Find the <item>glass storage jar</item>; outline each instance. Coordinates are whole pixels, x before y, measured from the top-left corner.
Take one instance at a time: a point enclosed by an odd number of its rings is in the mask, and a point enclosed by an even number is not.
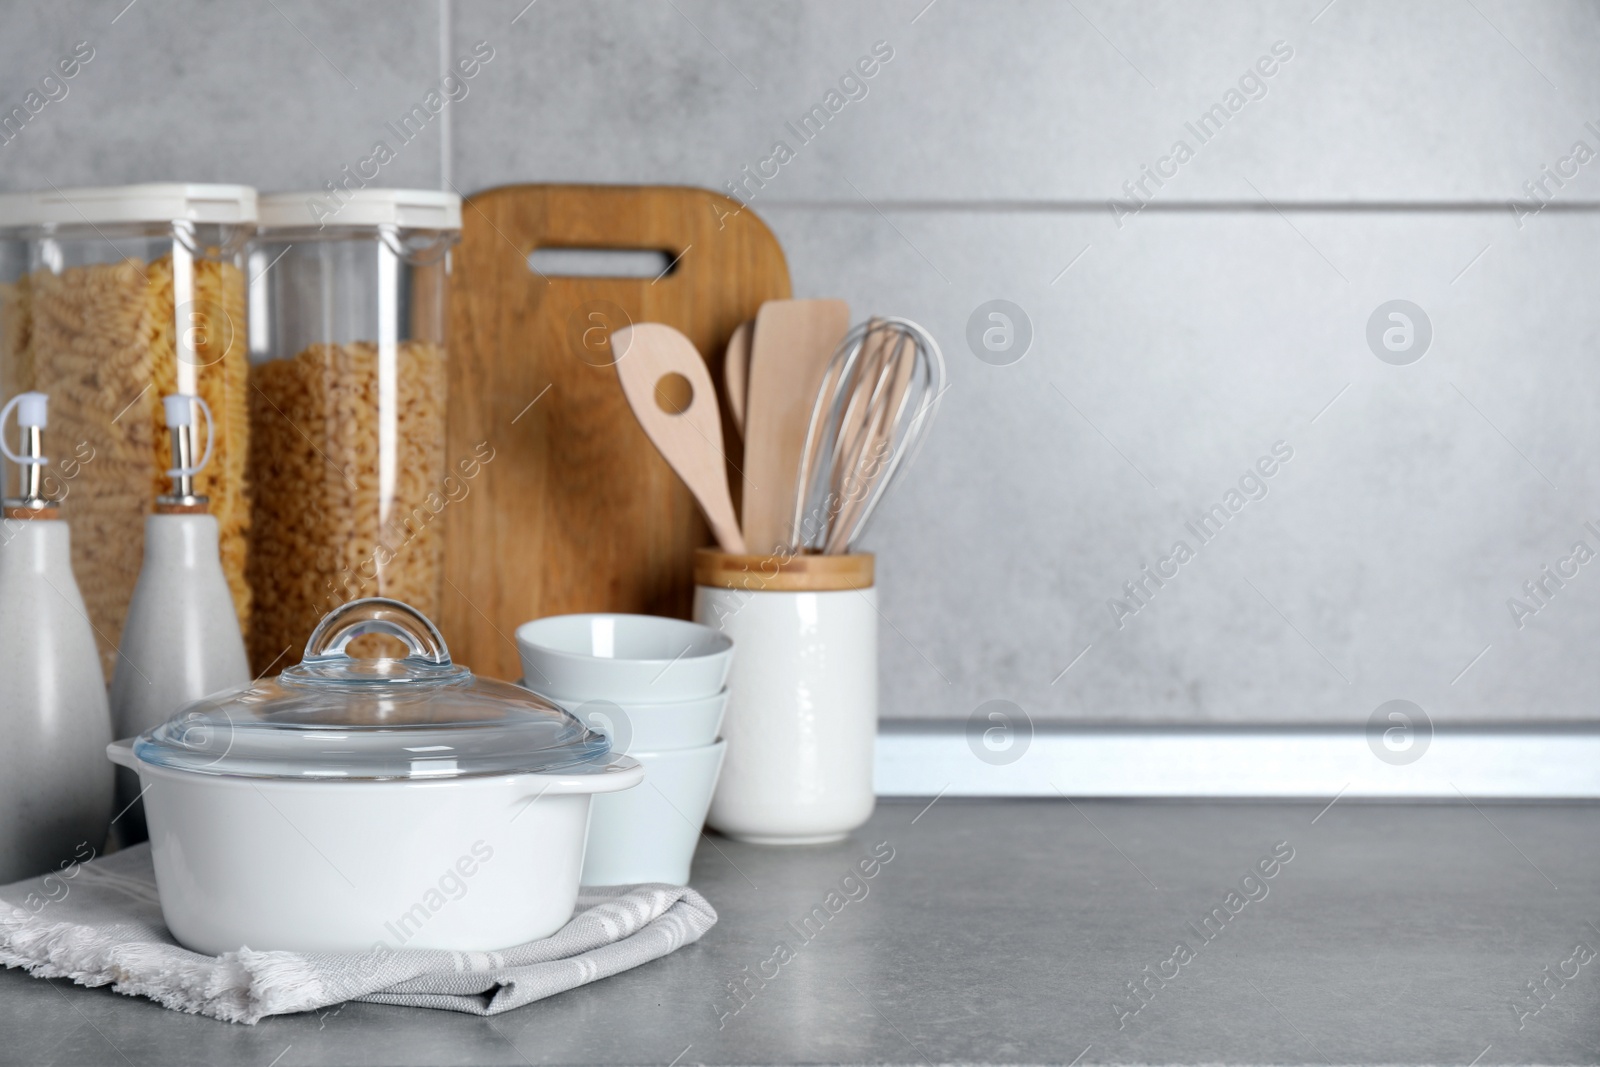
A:
[[[256,222],[256,192],[244,186],[162,183],[0,195],[0,392],[7,398],[32,389],[49,394],[54,472],[72,498],[72,561],[108,675],[142,561],[144,520],[156,496],[166,491],[169,460],[162,397],[176,392],[201,396],[215,413],[213,462],[195,479],[219,524],[221,557],[241,626],[247,625],[251,600],[245,577],[249,514],[244,466],[248,449],[245,246]]]
[[[357,597],[382,596],[404,600],[429,615],[439,614],[443,548],[439,517],[449,499],[445,449],[446,369],[444,361],[449,250],[460,234],[460,197],[435,191],[364,189],[355,191],[276,194],[262,198],[260,232],[250,251],[250,416],[253,444],[248,471],[253,490],[250,584],[256,603],[248,643],[253,669],[261,674],[299,651],[324,613]],[[369,636],[357,649],[371,655],[383,639]]]

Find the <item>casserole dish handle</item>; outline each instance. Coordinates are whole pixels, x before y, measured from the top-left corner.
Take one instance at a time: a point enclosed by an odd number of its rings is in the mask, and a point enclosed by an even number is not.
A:
[[[645,778],[644,768],[638,761],[624,755],[614,755],[609,761],[589,769],[565,772],[558,771],[530,775],[529,790],[517,798],[517,803],[527,802],[545,796],[606,793],[632,788],[640,784]]]

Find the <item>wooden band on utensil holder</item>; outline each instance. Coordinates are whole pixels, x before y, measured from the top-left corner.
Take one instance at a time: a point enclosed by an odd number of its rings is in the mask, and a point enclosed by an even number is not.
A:
[[[694,582],[700,586],[758,591],[833,591],[871,588],[874,583],[874,555],[866,553],[839,555],[804,554],[732,554],[709,548],[699,548],[695,554]]]

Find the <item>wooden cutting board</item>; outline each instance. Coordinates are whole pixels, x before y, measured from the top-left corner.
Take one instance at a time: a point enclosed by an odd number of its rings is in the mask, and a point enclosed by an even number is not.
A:
[[[637,322],[666,322],[692,339],[720,386],[721,354],[736,326],[755,317],[762,302],[791,294],[787,266],[777,239],[753,212],[718,194],[694,188],[523,184],[490,190],[470,198],[463,208],[463,234],[452,267],[449,351],[449,457],[459,484],[445,511],[445,569],[440,625],[455,660],[489,676],[512,680],[522,675],[513,636],[519,623],[547,615],[600,610],[688,616],[692,606],[694,549],[712,542],[695,503],[634,420],[611,360],[609,331]],[[527,258],[539,248],[661,251],[673,266],[662,276],[540,276]],[[738,480],[737,434],[725,419],[731,475]],[[467,479],[460,463],[493,454]]]

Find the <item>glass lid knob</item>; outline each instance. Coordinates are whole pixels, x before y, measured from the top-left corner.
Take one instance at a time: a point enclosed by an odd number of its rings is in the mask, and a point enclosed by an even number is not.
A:
[[[470,679],[470,671],[453,663],[441,632],[427,616],[408,604],[391,598],[373,597],[350,601],[325,615],[309,638],[300,665],[286,669],[280,677],[286,682],[336,680],[340,681],[394,683],[416,681],[440,682]],[[369,634],[383,634],[400,640],[409,653],[401,659],[355,659],[346,650],[354,639]]]

